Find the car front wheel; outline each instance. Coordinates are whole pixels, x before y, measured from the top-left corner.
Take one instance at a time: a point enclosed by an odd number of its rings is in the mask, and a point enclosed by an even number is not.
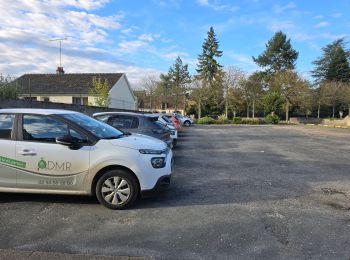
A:
[[[134,176],[126,171],[117,169],[109,171],[102,175],[98,181],[96,187],[96,196],[100,203],[108,208],[115,210],[128,208],[134,203],[138,195],[138,188],[137,181]]]

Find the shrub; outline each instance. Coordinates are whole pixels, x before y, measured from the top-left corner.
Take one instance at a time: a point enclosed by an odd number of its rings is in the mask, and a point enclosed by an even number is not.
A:
[[[215,120],[213,118],[209,117],[205,117],[198,119],[197,123],[200,124],[213,124]]]
[[[248,124],[253,125],[266,124],[266,123],[265,119],[257,118],[242,118],[241,123],[242,124]]]
[[[278,124],[280,120],[278,116],[274,114],[271,114],[267,115],[265,119],[267,124]]]
[[[225,115],[222,115],[218,117],[219,118],[212,123],[216,124],[229,124],[230,122],[226,117]]]
[[[240,124],[242,120],[241,119],[240,117],[234,117],[232,121],[234,125],[235,124]]]

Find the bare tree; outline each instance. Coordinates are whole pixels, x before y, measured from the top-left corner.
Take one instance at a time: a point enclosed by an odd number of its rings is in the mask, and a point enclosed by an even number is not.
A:
[[[154,108],[154,99],[156,92],[157,87],[159,82],[158,78],[155,76],[148,76],[141,79],[140,84],[141,88],[145,91],[149,99],[149,109],[152,111]]]
[[[332,117],[335,118],[335,110],[336,106],[340,103],[342,94],[342,85],[344,85],[340,82],[334,81],[323,82],[320,88],[322,93],[323,99],[323,103],[324,105],[332,107]]]
[[[232,66],[225,68],[224,83],[223,81],[224,89],[225,110],[225,115],[227,119],[229,107],[229,103],[233,101],[232,98],[234,97],[235,100],[237,96],[232,94],[235,92],[229,91],[236,88],[237,89],[241,83],[245,76],[243,71],[236,67]],[[230,99],[231,96],[231,101]],[[231,106],[232,108],[232,103]]]

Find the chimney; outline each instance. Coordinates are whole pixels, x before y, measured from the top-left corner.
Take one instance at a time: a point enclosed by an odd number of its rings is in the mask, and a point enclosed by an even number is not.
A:
[[[56,72],[56,74],[60,74],[59,75],[61,74],[65,74],[64,73],[63,67],[57,67]]]

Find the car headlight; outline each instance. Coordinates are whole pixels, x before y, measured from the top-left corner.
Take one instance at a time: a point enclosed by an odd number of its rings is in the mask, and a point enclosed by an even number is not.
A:
[[[165,167],[165,158],[163,157],[156,157],[151,159],[151,163],[154,169],[155,168],[161,168]]]
[[[162,154],[166,152],[165,150],[161,150],[145,149],[141,149],[138,151],[142,154]]]

